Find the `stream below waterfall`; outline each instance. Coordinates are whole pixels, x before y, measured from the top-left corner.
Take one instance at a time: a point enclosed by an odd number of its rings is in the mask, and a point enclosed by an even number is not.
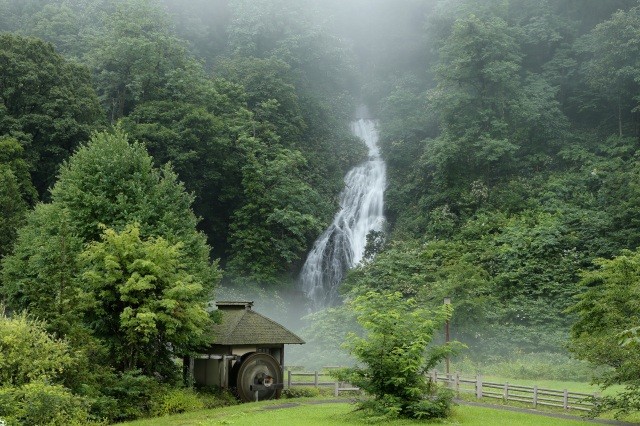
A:
[[[386,167],[379,150],[377,124],[375,120],[361,118],[350,124],[353,134],[362,139],[368,148],[369,156],[368,160],[349,171],[344,180],[345,186],[340,195],[340,208],[331,224],[315,242],[303,266],[300,277],[302,289],[308,299],[312,311],[335,305],[340,302],[338,288],[349,269],[357,265],[363,259],[367,235],[372,231],[382,231],[384,223],[383,208],[383,196],[386,185]]]

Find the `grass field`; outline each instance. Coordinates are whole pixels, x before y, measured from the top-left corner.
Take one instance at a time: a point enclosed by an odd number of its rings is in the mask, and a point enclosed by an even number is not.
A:
[[[271,424],[310,426],[318,425],[363,425],[367,424],[360,414],[353,411],[353,406],[346,403],[332,403],[324,400],[295,399],[244,404],[212,410],[206,410],[178,415],[126,423],[131,426],[172,426],[245,425],[249,426]],[[480,407],[456,406],[452,418],[438,424],[473,426],[503,425],[536,426],[559,426],[586,425],[583,421],[559,419],[526,413],[517,413]],[[425,422],[402,420],[404,421],[385,422],[384,425],[409,425],[424,424]],[[273,409],[280,406],[287,408]]]

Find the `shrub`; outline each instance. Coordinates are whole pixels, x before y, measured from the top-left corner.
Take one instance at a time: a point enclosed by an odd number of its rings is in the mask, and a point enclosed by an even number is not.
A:
[[[42,321],[34,319],[25,313],[18,314],[10,318],[6,316],[0,305],[0,383],[7,385],[20,386],[36,380],[60,381],[63,373],[72,363],[69,346],[66,341],[56,339],[46,331],[46,324]]]
[[[59,385],[52,385],[36,381],[17,387],[8,387],[0,388],[0,417],[6,421],[8,425],[41,426],[63,426],[97,424],[98,423],[91,420],[88,409],[89,405],[88,401],[81,397],[73,395],[69,390]]]
[[[149,416],[155,401],[159,401],[164,390],[163,386],[155,379],[147,376],[142,375],[139,371],[135,370],[119,374],[113,378],[113,381],[107,385],[103,392],[104,398],[104,402],[103,410],[108,410],[100,413],[111,422],[117,422],[136,419]]]
[[[300,386],[302,387],[292,387],[282,390],[282,397],[287,398],[311,398],[320,396],[321,393],[319,389],[314,387],[306,387]]]
[[[357,321],[365,331],[364,338],[350,332],[348,347],[362,365],[336,372],[336,376],[359,387],[372,398],[360,401],[360,407],[373,419],[380,420],[401,417],[423,419],[445,417],[449,414],[449,406],[453,397],[426,379],[426,373],[453,351],[454,346],[450,344],[442,346],[432,346],[427,350],[433,338],[435,330],[440,328],[444,322],[450,318],[451,311],[448,305],[439,310],[433,312],[421,307],[413,299],[403,300],[401,293],[382,294],[375,292],[369,292],[352,300],[349,304],[356,314]]]
[[[204,408],[209,409],[239,404],[237,398],[230,392],[226,389],[222,389],[218,387],[204,386],[196,389],[198,396],[204,405]]]
[[[205,405],[197,393],[192,390],[183,388],[176,388],[172,389],[168,389],[160,394],[156,395],[156,397],[151,403],[150,415],[155,417],[181,413],[191,411],[201,410],[205,408]]]

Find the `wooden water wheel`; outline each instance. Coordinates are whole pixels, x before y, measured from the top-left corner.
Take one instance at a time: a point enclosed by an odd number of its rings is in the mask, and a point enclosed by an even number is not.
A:
[[[274,357],[266,353],[259,353],[253,352],[244,355],[234,366],[232,370],[230,379],[235,388],[236,394],[241,400],[246,402],[259,400],[278,399],[283,385],[283,373],[279,363]]]

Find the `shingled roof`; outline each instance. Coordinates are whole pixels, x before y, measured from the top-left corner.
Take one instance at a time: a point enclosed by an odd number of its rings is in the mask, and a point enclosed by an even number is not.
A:
[[[304,344],[305,342],[295,334],[276,322],[252,310],[253,302],[229,302],[224,301],[215,303],[222,314],[222,319],[221,324],[214,325],[213,330],[215,337],[214,344],[223,345],[285,344]]]

